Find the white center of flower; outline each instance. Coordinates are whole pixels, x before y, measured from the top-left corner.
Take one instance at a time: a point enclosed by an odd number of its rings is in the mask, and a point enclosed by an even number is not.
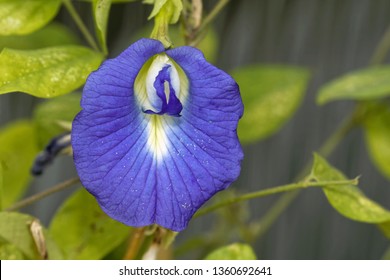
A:
[[[148,136],[147,144],[151,152],[159,163],[169,152],[170,141],[169,140],[169,134],[172,130],[175,122],[175,118],[180,117],[181,109],[185,104],[188,96],[188,92],[189,84],[188,79],[182,68],[169,57],[165,54],[158,54],[146,62],[140,71],[135,81],[134,88],[135,96],[140,106],[141,116],[143,120],[147,124]]]
[[[166,97],[167,101],[169,101],[170,90],[169,89],[171,84],[177,98],[180,99],[180,80],[178,72],[175,66],[167,55],[161,54],[156,56],[149,68],[146,77],[146,86],[147,100],[149,104],[144,105],[146,110],[159,111],[162,106],[162,101],[159,97],[156,90],[155,85],[156,78],[160,72],[165,67],[169,66],[169,77],[170,81],[164,81],[164,90]]]

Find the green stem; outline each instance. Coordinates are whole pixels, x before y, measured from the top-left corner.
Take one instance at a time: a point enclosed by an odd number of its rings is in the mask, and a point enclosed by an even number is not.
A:
[[[96,42],[88,29],[85,25],[84,23],[77,12],[72,3],[71,0],[63,0],[63,2],[65,6],[70,14],[86,40],[93,49],[97,51],[100,51]]]
[[[296,190],[291,192],[283,194],[272,206],[261,219],[259,222],[259,230],[256,235],[257,238],[259,238],[265,234],[279,217],[288,207],[295,199],[299,194],[301,190]]]
[[[386,56],[390,48],[390,26],[389,26],[386,31],[378,45],[374,52],[370,61],[370,65],[376,65],[382,63]]]
[[[360,107],[356,107],[354,111],[348,116],[347,116],[333,133],[327,139],[322,146],[318,149],[318,153],[322,155],[324,157],[328,157],[335,149],[338,145],[352,129],[356,126],[361,115]]]
[[[345,120],[338,128],[325,142],[319,149],[319,153],[324,157],[328,157],[334,150],[341,141],[353,128],[362,118],[362,107],[358,105],[354,112],[348,117]],[[280,198],[275,203],[260,220],[261,227],[261,231],[258,237],[262,236],[272,225],[276,220],[292,202],[296,198],[300,191],[296,191],[294,192],[286,193]],[[377,47],[370,61],[371,65],[382,63],[386,55],[390,48],[390,26],[389,26]],[[306,174],[310,168],[310,163],[298,174],[298,179]]]
[[[215,211],[217,209],[239,202],[248,200],[267,196],[283,192],[293,191],[309,187],[324,187],[330,185],[334,186],[335,185],[357,185],[358,180],[357,178],[352,180],[327,181],[321,181],[317,182],[309,181],[305,181],[297,183],[288,184],[275,187],[246,194],[229,199],[215,204],[209,207],[199,210],[193,217],[199,217],[211,212]]]
[[[279,198],[259,221],[261,230],[256,237],[260,238],[264,234],[265,234],[278,218],[289,206],[293,202],[300,192],[298,189],[297,191],[291,192],[284,194]],[[356,124],[356,120],[360,114],[360,111],[356,109],[352,114],[345,119],[337,129],[333,132],[319,149],[319,154],[327,158],[334,150],[341,141],[353,128]],[[302,170],[297,176],[296,180],[298,180],[309,173],[311,166],[311,160]]]
[[[32,204],[50,195],[63,190],[72,186],[80,182],[80,178],[76,177],[56,185],[42,192],[38,193],[18,202],[6,209],[4,210],[7,211],[14,211]]]

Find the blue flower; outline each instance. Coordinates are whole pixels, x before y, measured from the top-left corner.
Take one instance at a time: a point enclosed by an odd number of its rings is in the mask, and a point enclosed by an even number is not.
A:
[[[229,75],[207,62],[200,51],[191,47],[182,47],[166,50],[158,40],[142,39],[133,44],[116,58],[105,61],[100,68],[89,76],[85,85],[81,102],[82,111],[74,118],[71,138],[76,168],[82,183],[89,192],[95,196],[102,209],[111,217],[127,225],[134,226],[142,226],[156,224],[175,231],[183,230],[197,209],[216,193],[228,187],[239,175],[241,162],[243,155],[236,131],[238,121],[243,114],[243,106],[237,84]]]

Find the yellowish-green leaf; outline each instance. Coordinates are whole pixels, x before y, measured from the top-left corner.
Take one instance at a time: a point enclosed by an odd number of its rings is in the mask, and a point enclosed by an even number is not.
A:
[[[108,217],[100,208],[94,197],[84,189],[80,189],[73,194],[61,207],[55,215],[50,226],[50,232],[54,239],[64,251],[65,259],[100,259],[123,242],[130,232],[130,228]]]
[[[65,26],[57,23],[51,23],[43,28],[36,31],[27,35],[22,36],[18,35],[0,36],[0,51],[4,48],[21,49],[35,49],[55,46],[64,45],[78,44],[79,42],[78,38]]]
[[[47,145],[50,140],[54,137],[67,131],[62,125],[64,123],[71,123],[76,114],[81,110],[80,105],[80,101],[81,95],[76,93],[66,95],[62,96],[53,98],[42,103],[37,106],[34,111],[34,124],[36,128],[38,140],[38,144],[40,148],[42,148]]]
[[[230,245],[217,249],[206,256],[205,260],[255,260],[257,259],[255,254],[253,250],[250,246],[246,244],[235,243]]]
[[[33,222],[37,222],[37,219],[28,215],[19,213],[11,212],[0,212],[0,238],[10,244],[13,244],[26,258],[31,259],[42,259],[42,258],[38,251],[36,243],[34,240],[32,231],[31,230],[31,225]],[[47,255],[49,259],[62,259],[62,255],[60,251],[57,246],[50,237],[50,236],[44,228],[42,228],[43,239],[43,243],[47,251]]]
[[[57,13],[61,4],[61,0],[11,0],[0,0],[0,35],[21,35],[30,33],[42,27],[52,20]]]
[[[364,121],[364,127],[366,144],[368,148],[370,156],[373,162],[383,175],[390,179],[390,106],[387,104],[378,104],[380,105],[375,105],[370,108],[370,112],[367,117]]]
[[[379,227],[385,236],[389,239],[390,239],[390,221],[389,221],[382,223],[378,224]]]
[[[238,125],[238,134],[241,142],[246,144],[258,141],[271,135],[280,129],[294,113],[300,104],[305,91],[309,77],[308,71],[299,67],[276,65],[253,65],[234,70],[232,74],[239,86],[245,109],[244,114]]]
[[[0,130],[0,163],[2,164],[3,176],[2,206],[5,208],[9,206],[17,200],[24,192],[27,187],[31,177],[30,175],[30,171],[33,161],[39,150],[36,144],[35,137],[35,132],[32,123],[28,121],[19,121],[10,124]]]
[[[139,1],[141,0],[111,0],[112,4],[115,4],[126,3]],[[77,1],[84,2],[92,2],[96,0],[79,0]]]
[[[93,0],[93,7],[95,24],[95,28],[96,28],[99,41],[103,49],[104,53],[108,54],[106,39],[107,27],[108,23],[109,13],[112,1],[113,0]]]
[[[3,198],[4,194],[3,187],[3,164],[4,164],[2,160],[0,158],[0,212],[3,208]]]
[[[357,187],[350,185],[340,185],[334,186],[330,185],[323,188],[323,190],[330,204],[341,214],[350,219],[361,222],[374,223],[382,223],[390,221],[390,212],[375,202],[365,196]],[[333,167],[324,159],[317,154],[314,154],[314,162],[312,170],[312,176],[318,181],[346,180],[346,177],[339,171]]]
[[[18,91],[27,93],[37,97],[46,98],[54,97],[68,93],[80,87],[85,81],[88,75],[99,66],[103,58],[101,54],[90,49],[78,46],[63,46],[27,51],[4,49],[0,55],[0,94]]]
[[[25,258],[22,252],[13,244],[11,244],[6,242],[4,243],[0,243],[0,260],[21,260],[25,259]]]
[[[321,88],[317,97],[317,102],[321,105],[336,100],[371,100],[385,97],[390,95],[390,66],[374,66],[376,67],[367,68],[349,73],[326,84]]]

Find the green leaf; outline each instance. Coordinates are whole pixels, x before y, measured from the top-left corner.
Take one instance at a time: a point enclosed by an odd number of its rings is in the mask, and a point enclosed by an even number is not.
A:
[[[36,50],[24,51],[8,49],[4,49],[0,55],[0,94],[11,92],[19,91],[27,93],[37,97],[48,98],[66,94],[81,86],[85,81],[88,75],[99,66],[103,58],[101,54],[84,47],[76,46],[61,46]]]
[[[94,197],[84,189],[80,189],[73,194],[61,207],[55,215],[50,226],[50,233],[64,251],[65,259],[100,259],[116,247],[127,238],[130,232],[130,228],[108,217],[100,208]]]
[[[0,36],[0,51],[5,47],[15,49],[35,49],[55,46],[75,44],[79,43],[78,39],[66,26],[56,23],[51,23],[43,28],[36,31],[27,35],[22,36],[18,35],[4,36]]]
[[[330,204],[341,214],[350,219],[361,222],[372,223],[381,223],[390,221],[390,212],[375,202],[366,197],[357,187],[350,185],[342,185],[334,186],[330,185],[324,187],[323,190]],[[333,167],[324,159],[317,154],[314,154],[314,162],[311,175],[318,181],[345,180],[346,178],[342,173]]]
[[[112,4],[115,4],[126,3],[139,1],[141,0],[111,0]],[[84,2],[92,2],[96,0],[79,0],[77,1]]]
[[[66,123],[71,123],[75,116],[81,109],[80,105],[80,101],[81,95],[74,93],[54,98],[41,103],[35,108],[33,118],[37,133],[39,147],[41,148],[45,147],[50,140],[54,137],[66,131],[61,124]]]
[[[320,89],[317,98],[317,103],[321,105],[336,100],[371,100],[385,97],[390,95],[390,66],[374,66],[376,67],[371,67],[349,73],[326,84]]]
[[[5,165],[1,159],[0,160],[0,212],[3,208],[3,199],[4,195],[3,186],[4,188],[3,183],[3,177],[4,179],[3,170],[3,164]]]
[[[242,143],[246,144],[254,142],[267,137],[276,132],[294,113],[300,104],[306,88],[309,77],[309,73],[304,69],[299,67],[276,65],[253,65],[234,70],[232,74],[239,86],[245,109],[244,114],[238,125],[238,134]]]
[[[382,223],[378,224],[379,227],[382,232],[386,237],[386,238],[390,239],[390,221],[389,221]]]
[[[35,141],[35,133],[32,123],[25,121],[19,121],[10,124],[0,130],[0,163],[2,164],[3,174],[3,181],[2,206],[5,208],[9,206],[19,198],[24,192],[27,187],[31,177],[30,175],[30,171],[33,161],[39,150]]]
[[[13,244],[26,258],[31,259],[41,259],[37,249],[37,246],[34,240],[32,232],[30,228],[31,225],[34,221],[37,222],[37,219],[28,215],[14,212],[0,212],[0,238],[10,244]],[[49,259],[61,259],[62,255],[55,243],[52,240],[45,229],[42,228],[43,237]]]
[[[0,35],[15,35],[13,34],[21,35],[30,33],[42,27],[52,20],[57,13],[61,4],[61,0],[37,0],[31,1],[21,0],[0,0]]]
[[[212,252],[208,255],[206,256],[205,260],[255,260],[257,259],[255,254],[253,250],[250,246],[246,244],[235,243],[230,245],[222,247]]]
[[[107,48],[106,37],[108,21],[109,13],[112,1],[113,0],[93,0],[93,6],[95,25],[97,32],[97,36],[99,40],[105,54],[109,53],[108,52]]]
[[[383,175],[390,179],[390,106],[387,104],[378,104],[370,107],[370,112],[367,116],[363,123],[365,135],[365,139],[366,143],[371,159],[376,166]]]
[[[25,259],[24,255],[23,254],[15,245],[8,243],[0,243],[0,260],[21,260]]]

